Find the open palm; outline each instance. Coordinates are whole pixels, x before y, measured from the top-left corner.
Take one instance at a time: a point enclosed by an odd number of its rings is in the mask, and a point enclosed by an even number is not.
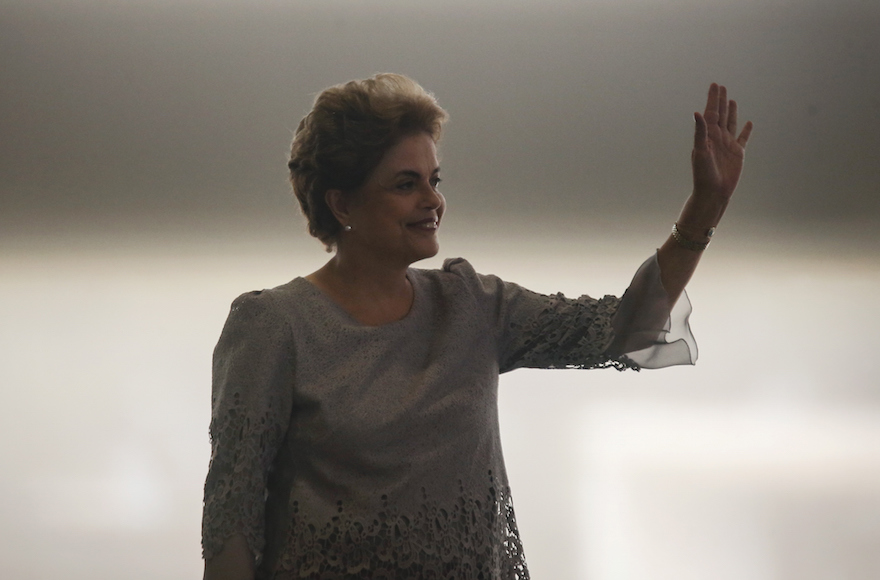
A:
[[[718,195],[728,199],[733,194],[742,171],[746,144],[752,129],[752,122],[747,122],[737,137],[737,103],[732,100],[728,101],[726,87],[713,83],[709,89],[705,111],[702,115],[698,112],[694,115],[696,121],[692,162],[695,196],[709,196]]]

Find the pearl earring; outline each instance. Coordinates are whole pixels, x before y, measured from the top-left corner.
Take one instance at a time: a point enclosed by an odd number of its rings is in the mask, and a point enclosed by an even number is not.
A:
[[[345,232],[349,232],[352,231],[352,226],[350,225],[345,225],[343,228],[343,229]]]

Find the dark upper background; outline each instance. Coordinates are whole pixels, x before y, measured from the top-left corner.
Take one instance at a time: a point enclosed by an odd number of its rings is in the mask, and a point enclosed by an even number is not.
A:
[[[702,109],[706,87],[713,81],[725,83],[740,103],[742,118],[757,123],[733,219],[807,230],[823,224],[837,232],[851,227],[870,232],[880,213],[880,6],[875,0],[720,1],[670,0],[503,2],[306,1],[230,2],[0,0],[0,240],[34,240],[88,233],[167,235],[208,232],[214,235],[301,232],[286,180],[286,152],[294,128],[322,87],[382,71],[407,73],[435,93],[452,116],[442,147],[445,192],[459,222],[500,223],[513,218],[544,224],[567,218],[594,224],[597,217],[673,218],[689,189],[689,152],[693,111]]]

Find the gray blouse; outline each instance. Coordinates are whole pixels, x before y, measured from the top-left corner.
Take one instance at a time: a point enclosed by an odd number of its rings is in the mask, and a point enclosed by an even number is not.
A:
[[[518,368],[653,368],[696,361],[696,346],[686,321],[691,308],[685,295],[670,313],[655,255],[644,263],[622,299],[539,295],[493,276],[480,275],[463,259],[447,260],[441,270],[408,270],[415,297],[410,313],[401,320],[375,328],[358,322],[302,277],[274,289],[244,294],[235,301],[214,353],[211,435],[212,455],[205,487],[202,546],[206,559],[220,551],[226,538],[243,533],[257,559],[258,578],[286,579],[383,578],[528,579],[502,455],[497,412],[498,374]]]

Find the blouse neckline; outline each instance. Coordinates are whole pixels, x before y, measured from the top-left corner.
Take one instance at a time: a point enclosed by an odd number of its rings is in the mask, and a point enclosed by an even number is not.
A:
[[[362,323],[356,319],[346,310],[322,290],[304,277],[296,277],[293,282],[309,289],[307,291],[349,325],[365,329],[390,329],[411,324],[412,320],[417,319],[424,308],[424,300],[422,289],[419,284],[420,280],[414,268],[407,268],[406,276],[413,289],[413,299],[410,309],[404,317],[398,320],[379,325],[370,325]]]

